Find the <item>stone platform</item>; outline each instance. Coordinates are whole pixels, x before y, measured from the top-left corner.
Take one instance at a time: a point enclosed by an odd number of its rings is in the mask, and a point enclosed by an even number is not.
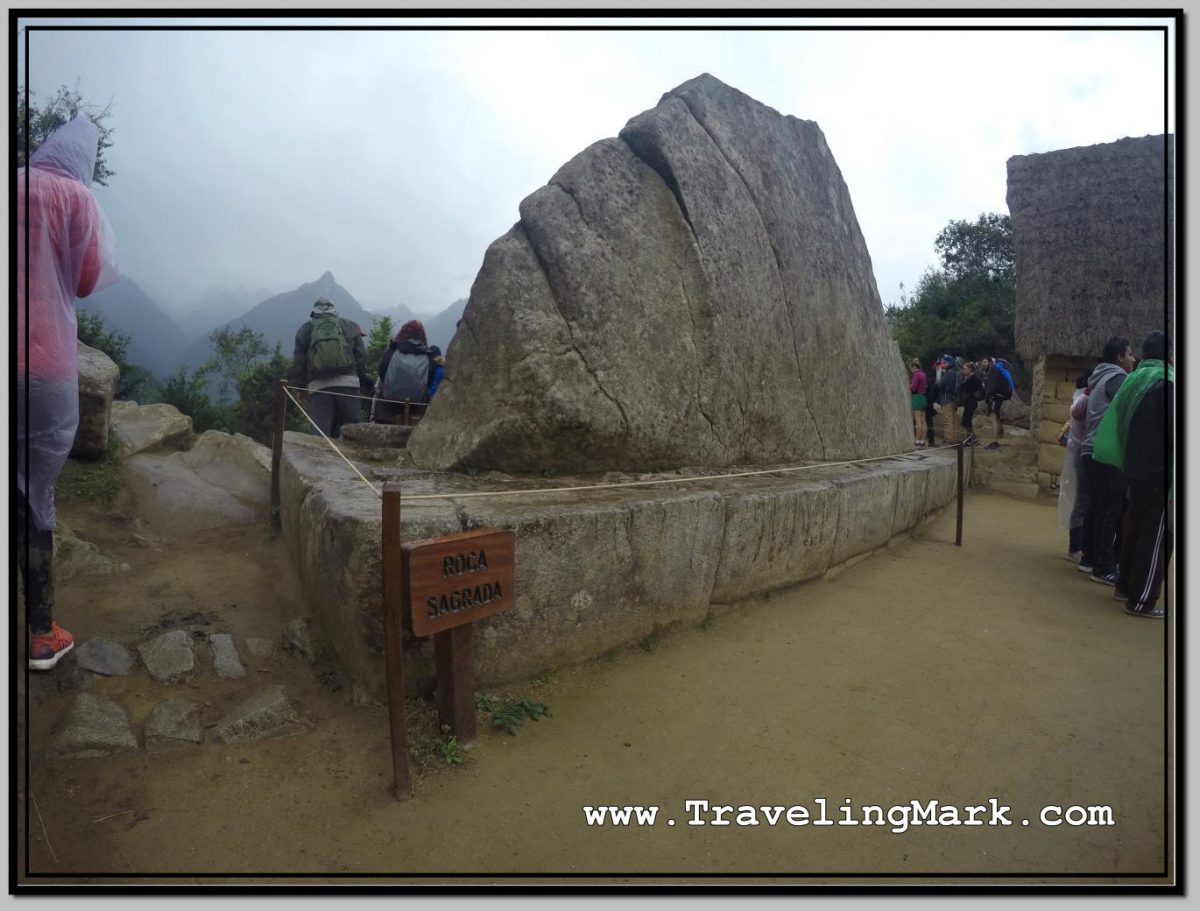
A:
[[[374,484],[391,478],[401,482],[403,541],[496,526],[513,530],[516,537],[515,608],[474,624],[476,680],[488,686],[530,678],[544,669],[586,660],[674,625],[702,621],[713,604],[730,603],[812,579],[883,546],[954,500],[956,471],[953,452],[916,453],[861,465],[816,467],[799,472],[714,481],[687,481],[707,472],[681,470],[679,484],[535,495],[532,489],[637,480],[637,475],[535,478],[489,472],[475,477],[394,467],[358,459],[352,442],[343,450]],[[301,433],[285,433],[281,474],[281,527],[301,575],[310,612],[360,692],[378,698],[385,692],[381,600],[381,501],[323,441]],[[412,693],[426,691],[432,679],[432,642],[405,634],[406,684]],[[511,496],[463,498],[469,492],[512,489]],[[446,500],[404,499],[427,494],[446,494]]]

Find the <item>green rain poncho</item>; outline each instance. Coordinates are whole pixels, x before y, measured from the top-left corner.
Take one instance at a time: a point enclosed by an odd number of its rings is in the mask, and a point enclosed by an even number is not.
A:
[[[1124,471],[1125,449],[1130,421],[1148,390],[1165,375],[1168,382],[1174,382],[1173,367],[1158,359],[1144,359],[1125,380],[1112,401],[1096,431],[1092,456],[1094,460],[1116,466]]]

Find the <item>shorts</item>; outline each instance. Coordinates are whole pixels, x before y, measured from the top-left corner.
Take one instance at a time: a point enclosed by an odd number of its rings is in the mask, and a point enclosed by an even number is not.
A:
[[[913,393],[911,399],[912,403],[911,407],[913,411],[919,411],[923,412],[926,410],[927,404],[926,396],[918,393]]]
[[[1002,395],[992,395],[987,400],[987,414],[1000,417],[1001,409],[1005,400]]]

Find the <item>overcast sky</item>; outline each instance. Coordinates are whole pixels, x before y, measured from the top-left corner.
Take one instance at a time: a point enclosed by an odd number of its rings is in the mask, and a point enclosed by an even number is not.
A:
[[[404,303],[418,312],[435,312],[468,293],[487,246],[518,219],[518,204],[578,151],[617,132],[674,86],[705,71],[786,114],[818,122],[846,180],[884,302],[895,302],[935,260],[933,238],[948,221],[1006,209],[1006,161],[1009,157],[1174,130],[1165,118],[1165,44],[1162,31],[1085,31],[1073,26],[1104,20],[1034,20],[1062,31],[665,31],[569,31],[582,20],[559,20],[556,31],[215,32],[33,31],[30,36],[30,83],[35,103],[65,83],[99,104],[112,101],[110,166],[117,174],[97,195],[117,230],[123,269],[170,312],[183,312],[207,289],[240,286],[284,292],[327,271],[369,308]]]

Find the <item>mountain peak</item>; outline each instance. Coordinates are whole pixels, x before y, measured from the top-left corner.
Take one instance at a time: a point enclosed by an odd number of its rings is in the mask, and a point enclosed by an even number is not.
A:
[[[336,284],[336,280],[330,271],[326,270],[317,281],[315,284],[331,286]]]

